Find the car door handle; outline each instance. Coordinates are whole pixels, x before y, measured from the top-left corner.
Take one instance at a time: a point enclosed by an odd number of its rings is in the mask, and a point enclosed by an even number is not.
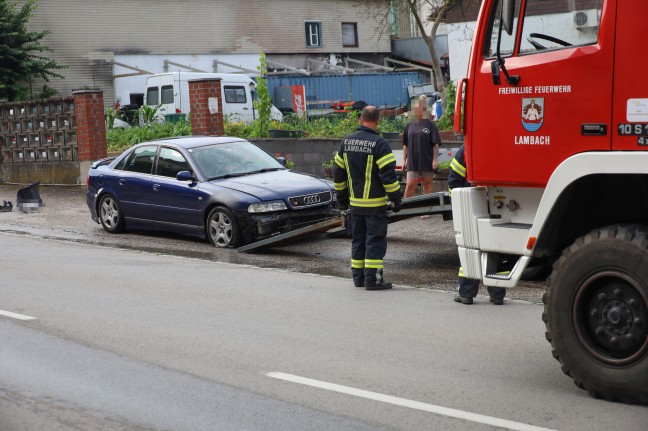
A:
[[[126,180],[124,179],[119,179],[119,185],[122,186],[126,183]]]
[[[160,187],[160,185],[158,184],[153,184],[153,190],[155,191],[159,191]]]

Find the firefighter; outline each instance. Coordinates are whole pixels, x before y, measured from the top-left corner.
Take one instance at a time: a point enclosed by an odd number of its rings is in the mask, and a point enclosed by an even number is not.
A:
[[[451,167],[448,178],[448,186],[450,191],[455,188],[470,187],[471,183],[467,181],[466,177],[467,167],[464,156],[464,146],[462,145],[457,152],[451,162],[450,167]],[[473,298],[476,297],[479,287],[479,280],[466,278],[460,266],[458,275],[459,287],[459,292],[454,296],[454,301],[464,304],[473,304]],[[503,305],[504,299],[506,292],[506,288],[498,287],[486,286],[490,297],[490,302],[496,305]]]
[[[392,288],[392,283],[384,281],[383,272],[383,261],[387,245],[387,203],[391,200],[394,212],[400,211],[402,194],[395,171],[396,161],[389,144],[376,131],[380,118],[379,112],[375,106],[367,106],[362,109],[358,130],[344,139],[335,157],[334,180],[338,203],[341,210],[349,209],[352,234],[352,250],[351,263],[353,280],[356,287],[364,287],[368,290],[379,290]]]

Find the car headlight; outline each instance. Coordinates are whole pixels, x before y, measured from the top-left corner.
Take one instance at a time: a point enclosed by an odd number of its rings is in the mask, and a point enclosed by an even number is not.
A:
[[[287,208],[283,201],[275,201],[277,202],[256,203],[250,204],[248,208],[248,213],[260,213],[278,211],[286,210]]]

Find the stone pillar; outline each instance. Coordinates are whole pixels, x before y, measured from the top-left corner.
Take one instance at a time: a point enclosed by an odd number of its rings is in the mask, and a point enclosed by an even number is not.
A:
[[[211,78],[209,79],[203,79],[189,80],[189,91],[192,131],[193,135],[223,136],[224,132],[221,85],[221,78]]]
[[[93,161],[107,157],[107,150],[106,131],[104,111],[103,91],[95,89],[93,90],[77,90],[73,91],[74,103],[74,109],[76,117],[76,123],[77,143],[79,162],[79,183],[84,183],[91,165]]]

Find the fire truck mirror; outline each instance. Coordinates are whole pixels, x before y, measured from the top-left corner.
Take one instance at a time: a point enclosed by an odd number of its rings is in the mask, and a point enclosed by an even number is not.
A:
[[[504,28],[508,35],[511,35],[513,30],[514,12],[515,0],[504,0],[502,6],[502,17],[501,17],[503,24]]]

